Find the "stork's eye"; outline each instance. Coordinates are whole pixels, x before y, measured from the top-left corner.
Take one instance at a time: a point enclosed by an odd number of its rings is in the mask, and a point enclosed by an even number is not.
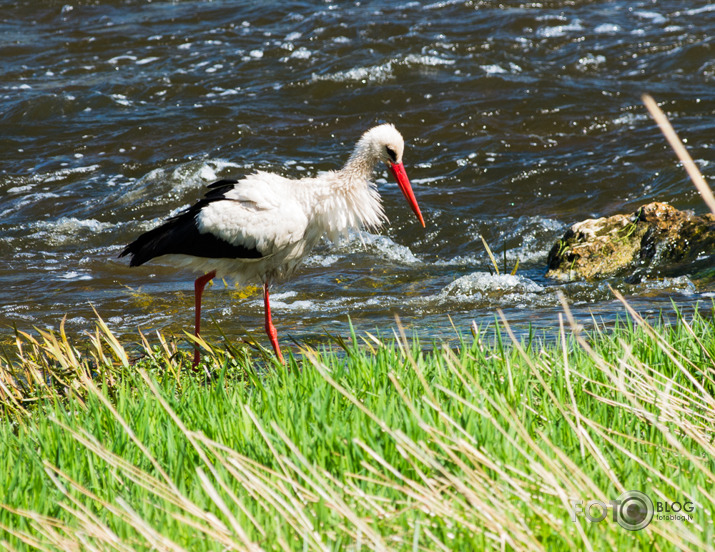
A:
[[[388,155],[393,162],[396,162],[397,158],[396,152],[390,147],[388,146],[386,146],[386,151]]]

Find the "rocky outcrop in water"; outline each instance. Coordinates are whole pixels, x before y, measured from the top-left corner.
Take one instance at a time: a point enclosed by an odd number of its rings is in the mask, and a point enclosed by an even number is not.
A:
[[[665,203],[654,202],[643,206],[632,214],[590,219],[574,224],[549,252],[547,277],[563,280],[590,279],[613,276],[625,276],[631,281],[638,281],[647,277],[672,276],[687,274],[708,278],[715,277],[715,215],[709,214],[698,216],[688,212],[678,210]]]

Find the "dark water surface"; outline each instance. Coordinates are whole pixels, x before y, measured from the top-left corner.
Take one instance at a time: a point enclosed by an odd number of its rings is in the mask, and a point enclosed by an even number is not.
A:
[[[604,283],[557,284],[543,278],[547,251],[568,225],[584,218],[632,211],[645,202],[659,200],[700,213],[706,209],[641,103],[641,93],[651,92],[670,117],[708,181],[715,182],[715,5],[708,1],[380,2],[198,2],[20,2],[0,2],[0,254],[0,325],[9,337],[12,328],[57,327],[66,313],[68,330],[76,334],[93,329],[92,305],[119,334],[159,328],[177,333],[192,327],[193,275],[158,263],[131,269],[116,256],[127,242],[201,196],[203,186],[220,177],[237,177],[262,168],[297,178],[341,166],[361,133],[377,122],[393,121],[407,139],[405,163],[428,226],[421,229],[386,171],[378,176],[390,223],[381,235],[356,234],[342,244],[322,244],[295,279],[274,288],[274,315],[281,339],[315,340],[327,330],[344,334],[349,315],[360,332],[393,327],[393,312],[421,335],[440,338],[453,335],[452,323],[466,332],[472,319],[483,324],[501,307],[516,327],[554,328],[560,308],[557,291],[565,292],[584,322],[592,315],[609,322],[623,312]],[[262,331],[262,301],[257,291],[218,282],[205,294],[206,334],[217,336],[212,317],[232,339]],[[715,285],[685,276],[633,285],[614,282],[641,311],[656,312],[673,300],[688,310],[699,301],[712,305]],[[518,276],[492,276],[480,236],[512,267],[518,258]]]

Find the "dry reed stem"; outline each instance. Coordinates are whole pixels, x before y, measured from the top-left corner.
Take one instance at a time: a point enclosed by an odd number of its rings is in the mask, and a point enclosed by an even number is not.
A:
[[[701,196],[713,214],[715,214],[715,196],[677,134],[674,130],[667,117],[659,107],[654,99],[650,95],[646,94],[642,96],[642,100],[658,125],[681,162]]]

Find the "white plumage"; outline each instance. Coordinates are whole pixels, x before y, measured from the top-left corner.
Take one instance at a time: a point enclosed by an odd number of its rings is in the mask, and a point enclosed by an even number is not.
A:
[[[223,180],[212,184],[206,196],[190,208],[143,235],[126,247],[119,256],[132,255],[130,266],[136,266],[160,255],[179,267],[189,268],[204,274],[195,281],[196,305],[196,336],[199,332],[201,295],[206,283],[216,276],[228,276],[243,284],[263,283],[266,314],[266,329],[277,356],[283,360],[271,320],[268,289],[271,282],[289,277],[323,235],[333,239],[353,228],[378,229],[386,220],[380,197],[371,178],[377,162],[384,161],[395,177],[410,206],[424,227],[424,222],[402,163],[404,140],[392,124],[383,124],[369,130],[361,137],[348,161],[341,170],[322,173],[315,177],[292,180],[272,173],[258,172],[239,181]],[[197,349],[193,365],[198,365],[199,354]]]

